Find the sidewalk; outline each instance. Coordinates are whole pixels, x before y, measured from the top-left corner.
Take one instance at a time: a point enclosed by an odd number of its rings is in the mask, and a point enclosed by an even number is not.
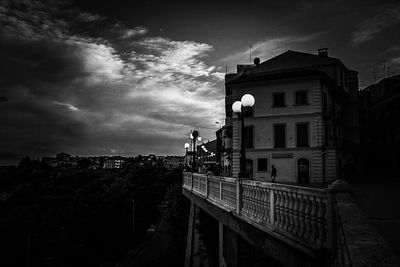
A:
[[[370,222],[389,244],[393,248],[393,252],[399,257],[400,253],[400,179],[396,178],[377,178],[366,177],[362,178],[358,178],[353,185],[355,189],[354,196],[355,201],[366,214]]]

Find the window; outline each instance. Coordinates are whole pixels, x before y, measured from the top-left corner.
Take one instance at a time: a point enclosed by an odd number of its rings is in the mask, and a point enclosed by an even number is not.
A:
[[[252,126],[246,126],[248,127],[244,127],[244,140],[245,148],[254,148],[253,139],[253,131],[254,127]]]
[[[307,105],[308,103],[307,95],[307,91],[305,90],[301,91],[297,91],[295,97],[295,104],[298,105]]]
[[[286,125],[284,124],[275,124],[274,127],[274,147],[277,148],[285,148],[286,146]]]
[[[285,93],[274,93],[273,96],[273,107],[281,107],[285,106]]]
[[[297,147],[308,147],[309,145],[309,127],[308,123],[297,123],[296,126],[296,137]]]
[[[266,158],[258,158],[257,170],[260,171],[268,171],[268,159]]]

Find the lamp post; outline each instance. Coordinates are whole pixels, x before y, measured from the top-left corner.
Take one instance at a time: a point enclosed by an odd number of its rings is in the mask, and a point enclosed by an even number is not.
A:
[[[185,157],[185,170],[187,167],[187,158],[188,154],[187,156],[188,153],[189,143],[185,143],[184,147],[185,147],[186,152]]]
[[[255,101],[254,97],[250,94],[246,94],[242,96],[241,101],[236,101],[232,104],[232,108],[233,112],[237,114],[239,119],[241,120],[241,137],[240,158],[240,170],[238,176],[240,178],[247,178],[248,174],[246,170],[246,162],[244,132],[244,128],[245,108],[249,108],[254,106]]]
[[[193,149],[192,166],[192,170],[195,170],[196,165],[195,161],[196,149],[196,140],[201,141],[201,137],[199,136],[199,132],[196,130],[194,130],[190,135],[191,140],[192,138],[193,144]]]

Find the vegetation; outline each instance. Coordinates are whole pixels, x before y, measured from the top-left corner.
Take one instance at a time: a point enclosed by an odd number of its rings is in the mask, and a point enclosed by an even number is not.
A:
[[[167,188],[181,182],[181,170],[168,171],[163,167],[162,162],[143,163],[133,159],[122,169],[112,170],[89,170],[85,161],[80,163],[80,169],[54,169],[25,157],[17,167],[3,168],[0,172],[0,266],[105,266],[114,264],[130,249],[143,241],[148,227],[156,222],[160,214],[158,206],[163,199]],[[179,209],[188,209],[185,205],[178,201],[168,202],[168,218],[175,229],[177,238],[183,241],[186,229],[183,225],[187,219],[183,217],[185,212],[180,213]],[[135,236],[133,239],[132,220],[132,200],[135,200]]]

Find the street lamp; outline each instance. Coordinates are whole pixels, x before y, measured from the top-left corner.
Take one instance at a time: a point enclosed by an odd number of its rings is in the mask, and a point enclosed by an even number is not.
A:
[[[187,158],[188,154],[187,156],[188,152],[188,149],[190,145],[188,144],[190,143],[185,143],[184,147],[185,147],[186,152],[185,157],[185,170],[187,167]]]
[[[192,166],[192,170],[195,170],[196,165],[195,162],[196,146],[196,140],[201,141],[201,137],[199,136],[199,132],[196,130],[194,130],[190,135],[191,140],[192,138],[193,144],[193,149]]]
[[[246,170],[246,158],[245,153],[244,132],[244,128],[245,108],[249,108],[254,106],[255,101],[254,97],[250,94],[246,94],[242,96],[241,101],[236,101],[232,104],[232,108],[233,112],[237,114],[239,119],[241,120],[241,138],[240,159],[240,170],[238,176],[240,178],[247,178],[248,174]]]

